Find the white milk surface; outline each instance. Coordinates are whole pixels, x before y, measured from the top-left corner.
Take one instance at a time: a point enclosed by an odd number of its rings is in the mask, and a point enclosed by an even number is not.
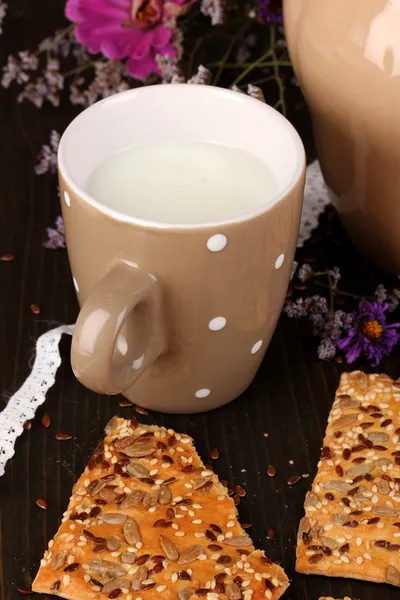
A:
[[[269,204],[279,191],[278,183],[269,167],[258,158],[245,151],[210,142],[152,141],[133,145],[109,157],[95,168],[89,176],[84,189],[87,193],[105,206],[132,217],[164,223],[193,224],[228,220],[251,212]]]

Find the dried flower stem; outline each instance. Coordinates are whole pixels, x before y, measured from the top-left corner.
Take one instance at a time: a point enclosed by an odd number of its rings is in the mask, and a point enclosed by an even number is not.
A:
[[[223,71],[226,66],[227,61],[233,50],[236,43],[244,34],[249,27],[251,23],[250,19],[249,21],[245,22],[243,26],[239,30],[236,35],[233,36],[231,40],[225,53],[220,61],[214,66],[218,66],[218,70],[213,79],[213,85],[217,85],[218,82]]]

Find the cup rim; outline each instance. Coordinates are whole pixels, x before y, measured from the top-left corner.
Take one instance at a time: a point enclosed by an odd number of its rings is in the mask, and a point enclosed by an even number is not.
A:
[[[274,207],[286,198],[300,180],[306,165],[306,159],[304,145],[297,131],[287,118],[278,111],[266,103],[247,95],[231,90],[207,85],[177,83],[179,84],[159,84],[126,90],[103,99],[88,107],[74,118],[69,124],[60,139],[57,156],[59,172],[72,191],[95,209],[118,221],[152,229],[173,230],[184,230],[205,229],[244,223],[267,213]],[[128,99],[128,97],[142,93],[160,93],[155,90],[169,90],[173,93],[178,93],[185,88],[189,88],[195,93],[215,94],[233,99],[240,96],[240,101],[248,104],[250,108],[257,105],[258,110],[263,110],[279,122],[288,132],[294,147],[296,158],[296,165],[290,181],[282,190],[266,203],[255,209],[232,218],[194,223],[178,223],[157,221],[128,215],[105,205],[96,199],[75,183],[74,179],[68,172],[65,159],[65,146],[77,121],[85,118],[89,112],[99,111],[104,104],[114,104]]]

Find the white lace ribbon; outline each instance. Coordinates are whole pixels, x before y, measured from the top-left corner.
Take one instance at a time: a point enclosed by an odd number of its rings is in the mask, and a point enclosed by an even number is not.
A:
[[[4,474],[5,464],[13,456],[15,441],[23,431],[24,422],[31,420],[35,416],[36,410],[45,400],[47,392],[54,383],[58,368],[61,363],[59,344],[62,334],[72,335],[74,325],[64,325],[49,331],[38,338],[36,345],[36,357],[31,373],[21,387],[10,399],[6,407],[0,414],[0,476]],[[329,202],[328,194],[317,160],[307,168],[306,189],[297,247],[302,247],[305,241],[309,239],[313,231],[317,227],[319,217]],[[293,274],[296,269],[294,264]]]
[[[4,474],[6,462],[13,456],[16,438],[23,432],[24,423],[34,417],[37,409],[45,400],[48,389],[54,384],[57,371],[61,361],[59,349],[59,343],[63,333],[72,335],[74,325],[64,325],[49,331],[38,338],[36,345],[36,356],[31,373],[20,388],[10,399],[6,407],[0,414],[0,476]]]

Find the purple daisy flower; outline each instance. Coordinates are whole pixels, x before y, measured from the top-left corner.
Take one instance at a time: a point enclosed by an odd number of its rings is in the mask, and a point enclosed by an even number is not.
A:
[[[384,356],[387,356],[399,341],[400,335],[397,330],[400,326],[400,323],[386,324],[386,312],[389,306],[387,303],[381,304],[376,302],[360,301],[357,311],[353,312],[352,317],[352,324],[345,337],[337,342],[338,348],[344,351],[347,363],[352,363],[361,355],[365,355],[368,360],[372,361],[373,366],[378,365]]]
[[[258,13],[260,20],[269,23],[282,23],[282,0],[258,0]]]

